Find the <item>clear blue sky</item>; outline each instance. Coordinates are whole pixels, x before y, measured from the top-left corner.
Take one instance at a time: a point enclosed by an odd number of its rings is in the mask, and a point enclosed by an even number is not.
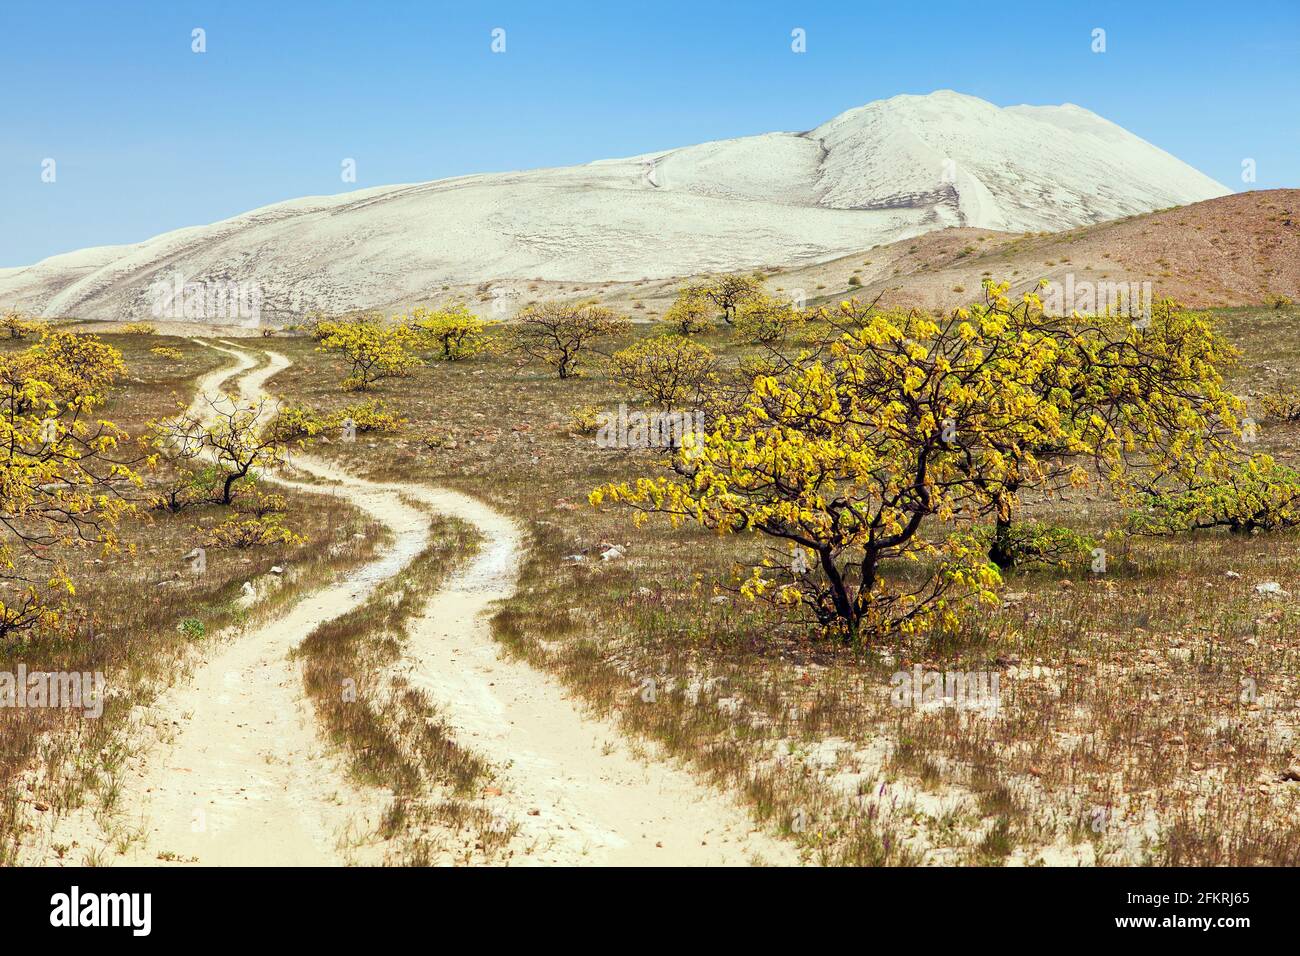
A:
[[[139,241],[171,228],[207,223],[282,199],[476,172],[569,164],[766,131],[808,129],[844,110],[892,94],[950,88],[1001,104],[1073,102],[1096,111],[1236,189],[1300,186],[1300,1],[1236,2],[875,2],[684,2],[371,2],[25,2],[0,0],[0,266],[18,265],[86,246]],[[357,162],[357,184],[341,182],[340,162],[349,156]],[[1257,161],[1257,181],[1249,187],[1240,178],[1243,157]],[[207,53],[191,53],[191,30],[206,29]],[[806,30],[807,53],[791,53],[791,29]],[[490,31],[506,30],[506,53],[492,54]],[[1092,53],[1092,30],[1106,29],[1106,53]],[[55,183],[40,181],[45,157],[57,161]]]

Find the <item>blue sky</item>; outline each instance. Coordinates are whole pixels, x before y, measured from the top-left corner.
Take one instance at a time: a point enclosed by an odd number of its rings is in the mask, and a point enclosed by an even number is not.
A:
[[[1235,189],[1300,186],[1300,1],[1252,0],[1248,3],[1174,2],[811,2],[526,2],[186,2],[42,3],[1,0],[0,16],[0,266],[15,266],[86,246],[138,241],[175,227],[212,222],[280,199],[477,172],[569,164],[773,130],[802,130],[877,98],[949,88],[1006,104],[1074,102],[1107,117]],[[206,30],[207,53],[191,52],[191,30]],[[1241,182],[1242,159],[1256,160],[1257,182]],[[794,28],[806,30],[807,53],[790,51]],[[355,186],[339,177],[344,158],[356,160]],[[505,29],[506,52],[490,51],[492,29]],[[1093,29],[1106,30],[1106,53],[1091,52]],[[44,159],[55,159],[56,182],[41,182]]]

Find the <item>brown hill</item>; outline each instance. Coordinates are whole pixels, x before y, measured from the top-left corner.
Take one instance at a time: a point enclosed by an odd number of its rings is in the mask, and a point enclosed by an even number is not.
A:
[[[978,293],[983,277],[1012,281],[1015,292],[1032,288],[1040,278],[1064,284],[1070,274],[1075,282],[1150,282],[1153,293],[1196,307],[1261,304],[1278,293],[1300,300],[1300,189],[1248,192],[1051,234],[1011,234],[966,228],[948,229],[879,247],[861,255],[780,273],[771,284],[790,290],[804,288],[812,301],[851,294],[937,308],[953,308]]]
[[[1151,293],[1197,307],[1263,304],[1278,293],[1300,301],[1300,189],[1252,191],[1056,233],[1009,233],[970,228],[947,228],[818,264],[784,268],[774,264],[766,269],[769,288],[790,296],[801,292],[810,303],[833,302],[849,296],[938,309],[950,309],[978,297],[984,277],[1012,281],[1015,293],[1033,288],[1040,279],[1064,284],[1072,274],[1074,283],[1151,282]],[[662,315],[681,280],[593,284],[581,289],[560,284],[531,283],[526,297],[594,295],[638,318]]]

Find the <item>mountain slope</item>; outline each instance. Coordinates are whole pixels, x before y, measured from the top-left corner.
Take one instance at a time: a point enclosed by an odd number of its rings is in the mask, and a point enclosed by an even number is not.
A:
[[[1223,195],[1229,191],[1185,164],[1094,114],[1074,106],[1000,108],[973,97],[942,90],[927,96],[899,96],[851,110],[806,133],[771,133],[572,167],[464,177],[283,202],[207,226],[176,230],[135,245],[97,248],[50,258],[31,267],[0,270],[0,300],[43,314],[108,319],[148,316],[153,299],[150,284],[182,274],[188,282],[254,284],[272,318],[307,310],[397,306],[423,298],[444,287],[523,279],[582,282],[652,279],[761,265],[814,262],[950,226],[1029,231],[1063,229]]]

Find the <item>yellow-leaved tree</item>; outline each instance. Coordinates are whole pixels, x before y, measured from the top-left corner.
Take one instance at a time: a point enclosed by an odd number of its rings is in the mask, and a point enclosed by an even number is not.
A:
[[[457,361],[471,358],[487,351],[490,345],[488,330],[499,323],[485,321],[474,313],[463,303],[456,303],[438,310],[416,308],[411,315],[411,325],[436,346],[440,360]]]
[[[9,339],[22,339],[41,330],[43,324],[38,321],[27,317],[16,309],[8,309],[0,321],[0,328]]]
[[[742,302],[737,310],[735,325],[738,333],[751,343],[770,345],[783,343],[802,326],[805,320],[804,313],[789,300],[757,293]]]
[[[657,336],[642,340],[613,354],[611,361],[612,374],[621,383],[642,393],[651,402],[665,409],[687,402],[694,406],[701,404],[703,395],[716,364],[714,353],[705,346],[679,337]]]
[[[664,315],[662,321],[670,325],[684,336],[702,333],[708,329],[710,317],[713,313],[712,301],[697,286],[688,286],[679,290],[673,302]]]
[[[755,565],[741,593],[806,610],[828,632],[850,639],[875,639],[939,621],[953,624],[960,599],[991,600],[1001,573],[969,526],[991,515],[1008,521],[1020,490],[1089,480],[1083,461],[1092,460],[1116,486],[1135,487],[1204,461],[1224,463],[1218,432],[1232,427],[1234,403],[1217,378],[1218,341],[1199,320],[1170,311],[1150,334],[1089,333],[1045,322],[1033,293],[1012,309],[1003,286],[990,285],[987,304],[942,316],[841,304],[838,315],[821,314],[829,330],[824,340],[794,356],[779,356],[752,383],[738,408],[715,419],[702,440],[689,439],[671,462],[671,474],[606,485],[591,494],[593,505],[612,500],[675,523],[695,522],[722,533],[755,532],[780,541],[786,550]],[[1146,393],[1152,360],[1167,384],[1159,394]]]
[[[57,624],[68,597],[76,592],[61,551],[74,546],[95,546],[108,554],[119,548],[116,527],[129,505],[122,493],[141,481],[120,451],[126,436],[115,424],[95,417],[111,386],[125,371],[120,352],[92,335],[48,331],[36,346],[0,357],[0,637],[1,641],[38,626]]]
[[[686,287],[684,293],[687,297],[698,296],[709,302],[720,311],[724,322],[729,325],[733,324],[741,307],[746,303],[762,295],[763,277],[759,274],[736,273],[708,277],[701,282]]]
[[[1048,497],[1099,478],[1122,501],[1130,502],[1171,481],[1185,482],[1223,475],[1237,455],[1234,440],[1242,404],[1225,388],[1222,371],[1236,359],[1236,353],[1216,331],[1208,315],[1185,311],[1169,300],[1157,302],[1144,322],[1112,315],[1045,317],[1039,295],[1030,292],[1012,303],[1007,284],[987,281],[984,301],[956,311],[948,320],[944,339],[961,338],[964,329],[1000,329],[999,339],[1033,342],[1050,360],[1033,365],[1034,375],[1018,374],[1020,388],[1055,416],[1052,429],[990,428],[947,415],[950,444],[979,502],[976,510],[993,514],[989,556],[1003,570],[1019,563],[1025,540],[1015,527],[1022,491]],[[821,315],[834,332],[843,332],[869,322],[874,310],[849,303],[837,316]],[[990,362],[1004,361],[1005,343],[977,343],[975,353]],[[1001,414],[1008,417],[1019,414],[1019,406],[1008,397]],[[994,470],[984,466],[989,458],[999,463]]]
[[[313,334],[319,339],[318,351],[339,353],[351,364],[351,371],[341,385],[345,391],[366,391],[373,387],[376,382],[387,376],[405,376],[422,363],[412,350],[418,343],[417,333],[405,325],[387,325],[378,317],[364,317],[346,321],[318,321]]]

